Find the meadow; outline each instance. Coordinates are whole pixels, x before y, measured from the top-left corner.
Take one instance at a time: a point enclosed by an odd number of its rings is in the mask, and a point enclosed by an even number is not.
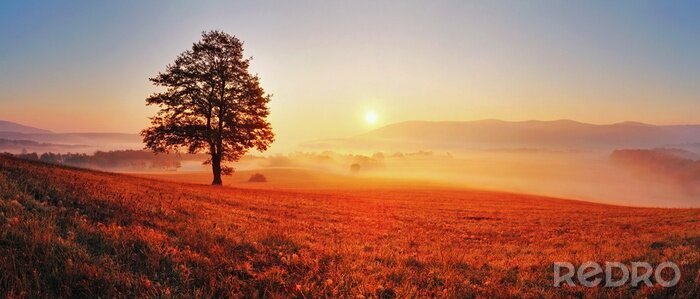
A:
[[[269,183],[242,183],[221,187],[190,183],[86,170],[0,157],[0,296],[13,298],[34,297],[299,297],[383,298],[424,297],[466,298],[481,297],[663,297],[696,298],[700,295],[700,209],[632,208],[539,196],[422,184],[404,184],[357,178],[338,184],[318,183],[327,188],[278,188],[284,174],[268,175]],[[673,288],[649,287],[586,288],[581,286],[554,288],[552,284],[552,264],[558,260],[578,264],[588,261],[650,262],[674,261],[682,270],[681,282]],[[342,175],[322,179],[343,182]]]

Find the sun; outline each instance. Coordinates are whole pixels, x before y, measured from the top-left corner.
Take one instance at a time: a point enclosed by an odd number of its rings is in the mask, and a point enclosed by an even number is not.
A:
[[[365,112],[365,121],[366,123],[371,125],[376,124],[378,120],[378,116],[376,112],[372,110],[370,110]]]

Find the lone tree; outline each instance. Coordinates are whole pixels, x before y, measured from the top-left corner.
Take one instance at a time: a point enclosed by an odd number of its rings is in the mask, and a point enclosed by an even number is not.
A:
[[[222,185],[221,175],[232,174],[233,168],[222,165],[222,162],[239,160],[251,147],[264,152],[274,139],[271,127],[266,118],[269,114],[270,95],[265,93],[259,82],[259,76],[249,73],[250,58],[243,58],[243,43],[236,37],[220,31],[210,31],[202,33],[202,40],[193,44],[192,48],[179,55],[173,64],[167,66],[165,71],[150,79],[154,85],[166,87],[166,91],[154,94],[146,99],[147,105],[157,105],[160,110],[151,120],[151,126],[140,132],[147,147],[157,153],[164,153],[186,149],[188,154],[205,153],[211,156],[204,164],[212,164],[213,185]]]

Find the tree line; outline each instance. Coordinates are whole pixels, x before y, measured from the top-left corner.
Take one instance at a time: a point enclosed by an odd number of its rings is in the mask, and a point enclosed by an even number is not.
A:
[[[204,159],[198,155],[166,154],[155,154],[149,151],[139,150],[118,150],[114,151],[98,151],[91,155],[83,153],[54,153],[50,152],[39,154],[35,152],[31,153],[24,152],[19,154],[4,153],[8,155],[28,160],[40,161],[47,163],[71,166],[83,168],[104,169],[138,169],[143,170],[148,169],[169,170],[173,170],[181,167],[181,162],[187,160],[200,160]]]

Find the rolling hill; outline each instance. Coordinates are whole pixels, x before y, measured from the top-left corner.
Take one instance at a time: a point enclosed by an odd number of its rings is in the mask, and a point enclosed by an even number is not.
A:
[[[12,122],[0,120],[0,132],[10,132],[26,134],[44,134],[53,133],[50,131],[27,126]]]
[[[31,127],[11,122],[0,120],[0,139],[4,140],[2,150],[15,153],[25,150],[39,152],[78,152],[91,153],[97,150],[130,149],[140,149],[144,147],[141,138],[138,134],[118,133],[56,133],[46,130]]]
[[[0,152],[19,153],[26,151],[27,152],[50,152],[73,151],[78,151],[82,150],[86,146],[76,145],[55,144],[49,143],[42,143],[34,141],[28,140],[11,140],[0,138]]]
[[[246,189],[177,183],[57,166],[0,156],[0,296],[9,297],[305,297],[386,298],[409,297],[663,297],[696,298],[700,290],[697,273],[700,269],[700,210],[631,208],[528,195],[460,189],[420,188],[392,188],[317,190]],[[582,262],[589,261],[645,261],[655,264],[669,260],[679,262],[682,273],[679,285],[672,288],[623,286],[618,288],[551,287],[553,261]]]
[[[45,143],[52,143],[76,145],[83,145],[95,148],[135,149],[139,149],[143,148],[143,144],[141,138],[138,134],[118,133],[34,133],[30,134],[13,132],[0,132],[0,138],[16,140],[30,140]]]
[[[482,120],[481,121],[449,122],[411,121],[392,124],[352,138],[322,141],[306,144],[307,147],[324,148],[340,148],[344,147],[360,149],[366,148],[379,150],[383,148],[405,150],[432,149],[458,150],[473,149],[528,148],[566,150],[611,150],[619,148],[679,147],[700,141],[700,125],[687,125],[659,126],[633,122],[626,122],[607,125],[595,125],[568,120],[546,121],[527,121],[513,122],[497,120]]]

